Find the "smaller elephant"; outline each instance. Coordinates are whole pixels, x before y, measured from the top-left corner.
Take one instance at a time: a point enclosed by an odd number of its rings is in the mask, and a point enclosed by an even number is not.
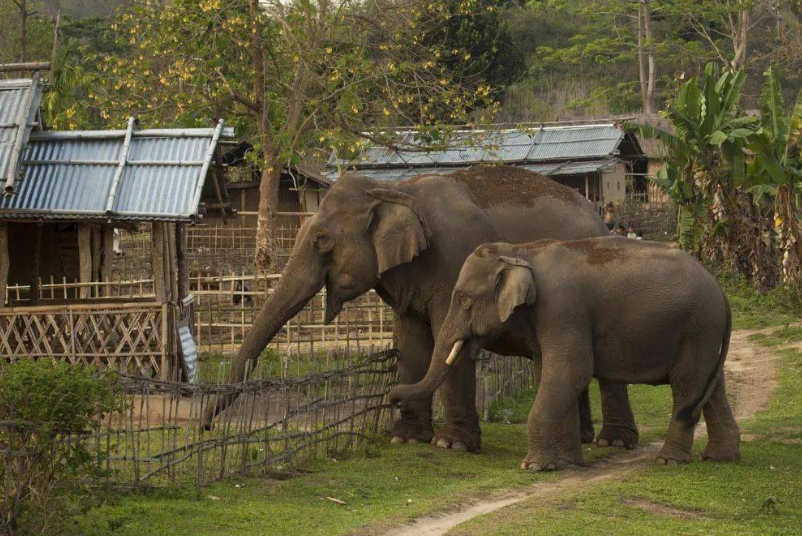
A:
[[[723,368],[731,331],[730,307],[715,279],[688,254],[661,244],[611,237],[568,241],[547,240],[517,245],[501,243],[480,245],[465,261],[452,295],[450,308],[440,331],[427,375],[417,384],[396,386],[390,393],[390,400],[401,405],[430,394],[445,380],[454,363],[474,346],[483,346],[505,333],[512,333],[529,347],[540,385],[528,421],[528,451],[521,468],[538,471],[582,464],[577,398],[593,377],[610,382],[671,385],[674,407],[666,439],[655,461],[661,465],[690,462],[694,428],[703,412],[710,438],[701,458],[718,461],[739,460],[740,433],[726,396]]]

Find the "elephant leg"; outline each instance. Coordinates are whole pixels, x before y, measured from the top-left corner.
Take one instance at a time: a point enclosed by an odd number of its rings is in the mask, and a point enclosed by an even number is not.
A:
[[[703,412],[708,432],[708,443],[701,455],[702,460],[721,461],[736,461],[740,459],[740,432],[726,396],[725,375],[721,370],[713,391],[708,401],[703,407]]]
[[[597,446],[604,447],[610,446],[633,449],[637,443],[639,438],[628,396],[628,388],[626,384],[618,384],[599,380],[603,420],[603,426],[596,440]]]
[[[475,372],[476,356],[479,350],[471,345],[470,349],[466,348],[446,380],[440,388],[439,393],[444,407],[446,424],[444,428],[436,432],[432,443],[439,447],[472,452],[478,452],[481,447],[481,434],[478,413],[476,409],[475,392],[476,377]]]
[[[591,406],[589,394],[589,390],[585,389],[580,395],[578,399],[578,413],[580,428],[581,443],[586,444],[593,443],[595,433],[591,410]]]
[[[679,395],[675,389],[673,399],[673,405],[672,416],[663,446],[654,461],[659,465],[671,465],[681,463],[687,463],[691,461],[691,453],[695,424],[680,416],[685,409],[694,402],[692,397]]]
[[[556,348],[554,352],[544,352],[542,368],[542,375],[534,404],[529,416],[527,425],[528,435],[528,453],[521,466],[522,468],[536,471],[553,470],[565,465],[581,465],[582,459],[580,433],[578,399],[581,392],[586,389],[592,376],[593,366],[592,350],[590,344],[572,343],[583,338],[580,333],[575,337],[569,336],[564,340],[543,343],[544,348]]]
[[[562,425],[558,427],[556,436],[558,463],[559,467],[578,466],[583,465],[582,444],[580,430],[580,422],[579,403],[577,399],[569,409],[563,421]]]
[[[433,350],[434,344],[430,326],[420,320],[404,315],[396,315],[394,326],[398,354],[397,365],[401,384],[407,384],[416,383],[424,377],[427,371]],[[423,400],[412,402],[401,409],[400,416],[393,424],[391,428],[392,443],[403,443],[430,442],[433,436],[432,417],[432,399],[429,397]]]

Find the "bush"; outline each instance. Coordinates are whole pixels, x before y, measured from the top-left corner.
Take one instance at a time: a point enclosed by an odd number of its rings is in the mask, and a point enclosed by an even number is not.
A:
[[[87,437],[98,428],[100,415],[122,409],[121,386],[112,374],[100,375],[95,370],[48,360],[22,360],[0,365],[0,477],[3,493],[0,509],[0,531],[7,534],[58,534],[64,532],[70,519],[88,505],[82,497],[87,491],[87,486],[100,476],[100,462],[87,447]]]
[[[762,292],[744,278],[726,271],[719,271],[717,277],[725,293],[728,297],[733,313],[734,328],[761,328],[766,326],[798,321],[799,316],[802,315],[802,289],[792,284],[782,284],[772,289]],[[717,271],[710,269],[714,274]]]

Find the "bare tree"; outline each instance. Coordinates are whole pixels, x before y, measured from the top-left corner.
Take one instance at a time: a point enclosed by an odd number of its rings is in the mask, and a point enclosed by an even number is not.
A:
[[[656,110],[655,95],[657,71],[653,41],[651,0],[637,0],[639,4],[637,18],[638,23],[637,40],[639,68],[639,78],[643,112],[647,114],[654,114]]]
[[[27,34],[28,28],[28,19],[36,14],[36,12],[28,7],[28,0],[12,0],[19,10],[21,24],[20,33],[20,46],[18,58],[20,62],[25,62],[27,59],[27,42],[28,38]]]

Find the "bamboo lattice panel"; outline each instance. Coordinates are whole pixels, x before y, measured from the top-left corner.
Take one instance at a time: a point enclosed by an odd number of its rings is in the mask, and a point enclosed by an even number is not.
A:
[[[167,331],[166,306],[152,304],[80,305],[16,307],[0,310],[0,355],[7,358],[50,358],[64,360],[76,364],[92,365],[149,376],[160,373],[166,353],[165,338]]]

